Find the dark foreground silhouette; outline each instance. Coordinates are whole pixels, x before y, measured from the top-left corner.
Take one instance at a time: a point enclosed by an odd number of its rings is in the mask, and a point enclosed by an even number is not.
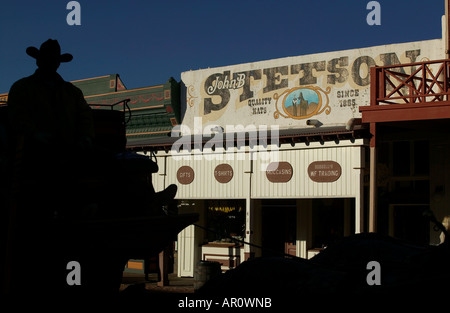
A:
[[[336,299],[351,301],[347,305],[359,300],[378,306],[385,305],[387,301],[405,302],[409,304],[424,304],[433,302],[442,305],[442,300],[447,299],[450,291],[448,284],[450,277],[450,253],[447,243],[436,246],[419,246],[390,237],[374,233],[363,233],[347,237],[329,246],[311,259],[277,257],[257,258],[244,262],[236,268],[218,276],[205,283],[198,291],[198,295],[205,296],[221,295],[226,296],[276,297],[278,304],[288,306],[297,303],[315,303],[320,308],[331,306],[342,307],[342,303],[329,302]],[[380,263],[379,284],[373,284],[373,269],[367,266],[372,260]]]

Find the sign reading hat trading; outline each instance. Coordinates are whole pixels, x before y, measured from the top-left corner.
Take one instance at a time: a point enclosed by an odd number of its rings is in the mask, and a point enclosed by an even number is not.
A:
[[[334,161],[316,161],[311,163],[308,167],[308,174],[311,180],[321,183],[326,182],[333,182],[338,180],[342,174],[342,170],[340,164]]]

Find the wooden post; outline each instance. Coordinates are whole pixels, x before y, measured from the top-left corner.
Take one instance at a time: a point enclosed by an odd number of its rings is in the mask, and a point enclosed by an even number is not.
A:
[[[369,203],[369,232],[377,232],[377,193],[376,170],[376,166],[377,162],[376,157],[376,124],[371,122],[370,127],[370,131],[372,135],[370,142],[370,170]]]
[[[446,58],[449,59],[450,57],[450,18],[449,14],[450,0],[445,0],[445,38],[442,39],[445,40],[445,48]]]
[[[161,279],[157,282],[157,286],[161,287],[163,286],[167,286],[169,285],[168,272],[168,263],[167,265],[168,259],[168,248],[165,248],[164,250],[159,253],[159,263],[160,275]]]

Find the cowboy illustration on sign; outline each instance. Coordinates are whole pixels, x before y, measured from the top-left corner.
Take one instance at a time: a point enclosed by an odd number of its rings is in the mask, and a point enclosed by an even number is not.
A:
[[[272,96],[276,100],[274,116],[276,120],[281,116],[286,118],[301,119],[305,119],[324,112],[328,115],[331,111],[331,107],[329,105],[329,99],[328,95],[332,89],[328,87],[325,91],[319,87],[309,86],[305,87],[298,87],[286,90],[278,96],[278,92]]]

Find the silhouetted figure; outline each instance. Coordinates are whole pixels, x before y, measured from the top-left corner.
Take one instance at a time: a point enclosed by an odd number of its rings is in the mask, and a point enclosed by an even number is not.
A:
[[[40,49],[33,47],[27,48],[26,53],[34,58],[38,67],[35,73],[14,83],[10,90],[8,97],[8,103],[13,131],[19,136],[24,136],[27,145],[31,145],[29,149],[33,148],[48,154],[56,150],[60,154],[76,150],[83,150],[90,147],[93,136],[93,124],[91,110],[85,100],[81,90],[65,80],[56,72],[62,62],[68,62],[72,60],[72,54],[62,54],[58,41],[49,39],[41,45]]]
[[[159,168],[149,158],[126,152],[97,150],[93,143],[95,138],[92,110],[85,100],[81,90],[63,79],[57,72],[61,63],[71,61],[73,57],[69,54],[62,54],[58,41],[49,39],[38,48],[32,47],[26,49],[27,54],[36,59],[37,69],[33,75],[19,80],[12,85],[8,97],[8,109],[10,123],[11,161],[11,202],[9,210],[8,265],[7,281],[10,291],[17,293],[28,291],[30,282],[38,288],[33,288],[33,293],[46,294],[65,292],[72,294],[97,294],[118,292],[123,269],[127,259],[104,247],[77,228],[65,227],[72,222],[88,219],[100,219],[163,215],[162,207],[174,199],[177,189],[175,184],[158,193],[153,189],[150,177]],[[78,261],[81,266],[81,286],[72,286],[65,281],[70,271],[66,268],[69,261]]]
[[[37,69],[33,75],[22,79],[13,84],[8,95],[8,107],[10,118],[11,131],[16,149],[14,158],[16,162],[20,162],[20,180],[22,185],[28,186],[36,198],[47,202],[46,206],[37,210],[26,211],[26,216],[32,218],[47,218],[64,209],[59,203],[57,208],[52,206],[54,200],[60,200],[70,192],[74,192],[76,187],[70,178],[75,177],[78,170],[92,148],[92,142],[94,135],[92,113],[80,89],[68,82],[64,81],[57,71],[61,63],[71,61],[73,57],[69,54],[61,54],[59,43],[55,40],[49,39],[41,45],[40,49],[30,47],[26,49],[27,54],[36,59]]]
[[[78,171],[88,162],[88,156],[92,149],[92,142],[94,135],[93,120],[90,107],[86,102],[80,89],[68,82],[64,81],[57,71],[61,63],[71,61],[73,57],[69,54],[62,54],[58,41],[49,39],[41,45],[39,49],[29,46],[25,53],[36,59],[37,69],[33,75],[19,80],[13,84],[8,95],[9,133],[11,152],[11,204],[9,210],[10,221],[9,226],[9,292],[22,293],[29,288],[30,281],[39,286],[34,292],[59,292],[64,285],[66,276],[66,266],[70,259],[69,254],[74,244],[55,227],[58,216],[71,217],[81,210],[83,190],[80,188]]]

